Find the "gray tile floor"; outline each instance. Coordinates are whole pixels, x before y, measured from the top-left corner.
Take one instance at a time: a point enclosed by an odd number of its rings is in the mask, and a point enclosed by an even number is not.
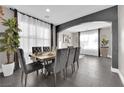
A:
[[[101,58],[90,56],[81,56],[80,61],[79,59],[80,66],[78,70],[73,74],[71,74],[71,69],[68,69],[68,77],[65,81],[60,73],[58,73],[57,78],[57,87],[121,87],[123,86],[119,77],[117,74],[111,72],[111,59],[107,58]],[[40,73],[38,77],[36,74],[36,72],[29,74],[28,80],[27,82],[27,86],[30,87],[53,87],[53,76],[51,75],[46,78],[44,78]],[[0,87],[22,87],[20,80],[20,70],[19,70],[15,72],[14,75],[7,77],[0,76]]]

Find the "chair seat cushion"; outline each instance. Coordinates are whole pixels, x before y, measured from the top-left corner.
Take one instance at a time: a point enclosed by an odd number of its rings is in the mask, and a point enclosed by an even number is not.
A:
[[[45,65],[45,67],[48,72],[52,72],[53,71],[54,63],[49,63],[51,64]]]
[[[32,72],[43,68],[43,65],[39,62],[34,62],[26,65],[27,69],[26,74],[27,72],[27,74]]]

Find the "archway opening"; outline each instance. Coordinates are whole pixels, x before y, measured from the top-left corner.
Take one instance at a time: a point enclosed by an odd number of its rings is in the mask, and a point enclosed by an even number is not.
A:
[[[80,54],[83,55],[87,55],[100,57],[109,58],[111,59],[111,63],[112,61],[112,22],[106,21],[94,21],[90,22],[86,22],[79,25],[74,26],[66,29],[58,33],[58,47],[60,48],[64,48],[70,46],[72,46],[77,47],[77,46],[81,48]],[[69,43],[65,43],[65,44],[61,41],[63,41],[60,36],[64,36],[62,34],[66,35],[70,37],[70,39]],[[108,43],[105,45],[102,44],[102,40],[103,42],[105,39]]]

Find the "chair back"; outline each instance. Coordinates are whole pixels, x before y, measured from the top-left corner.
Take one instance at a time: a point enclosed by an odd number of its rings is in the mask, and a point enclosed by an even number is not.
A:
[[[76,48],[68,48],[69,50],[68,60],[66,66],[71,66],[69,65],[73,64],[75,57]]]
[[[80,47],[77,47],[76,50],[75,57],[75,61],[74,62],[78,61],[79,59],[80,51]]]
[[[32,52],[33,54],[37,54],[38,52],[42,52],[42,48],[40,47],[32,47]]]
[[[43,52],[49,52],[50,51],[50,47],[43,47]]]
[[[68,48],[75,48],[72,46],[68,46]]]
[[[26,66],[26,62],[24,57],[24,53],[23,49],[18,49],[17,52],[20,64],[23,71],[24,72],[26,73],[27,69]]]
[[[56,51],[56,55],[54,69],[55,74],[56,73],[62,71],[64,68],[65,70],[66,62],[67,64],[68,54],[68,49],[66,48],[64,49],[59,49]]]

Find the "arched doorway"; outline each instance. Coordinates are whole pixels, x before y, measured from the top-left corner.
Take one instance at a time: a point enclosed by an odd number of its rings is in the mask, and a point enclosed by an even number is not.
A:
[[[118,6],[116,6],[109,8],[95,13],[79,18],[63,24],[57,26],[56,28],[57,32],[61,31],[74,26],[84,23],[88,22],[101,21],[107,21],[112,22],[112,38],[113,36],[112,41],[112,52],[113,50],[112,55],[112,68],[118,68]]]

